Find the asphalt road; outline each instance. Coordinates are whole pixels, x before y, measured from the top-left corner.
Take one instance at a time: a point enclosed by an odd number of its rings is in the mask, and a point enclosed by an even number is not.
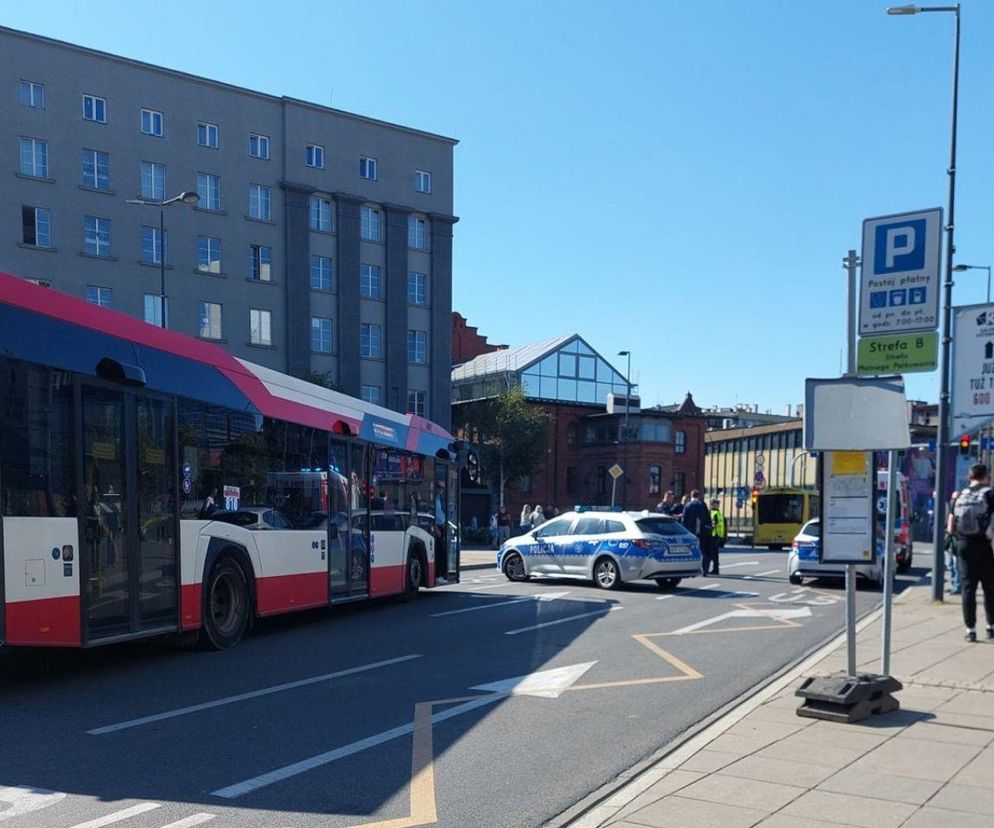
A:
[[[555,816],[741,693],[840,630],[844,618],[842,584],[821,581],[798,588],[786,582],[786,554],[729,547],[722,556],[722,577],[686,581],[673,593],[660,593],[653,583],[637,583],[609,593],[577,580],[539,580],[513,585],[491,569],[465,570],[462,583],[423,593],[412,605],[392,601],[340,608],[263,622],[233,651],[200,654],[155,642],[82,651],[0,653],[0,828],[191,828],[195,826],[326,826],[535,828]],[[879,592],[859,589],[860,614],[879,602]],[[898,590],[919,573],[898,578]]]

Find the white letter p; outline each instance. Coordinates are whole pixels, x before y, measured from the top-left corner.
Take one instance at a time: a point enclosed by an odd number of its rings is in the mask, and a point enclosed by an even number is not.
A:
[[[914,252],[915,247],[915,229],[909,225],[904,227],[887,228],[885,236],[885,262],[887,268],[893,268],[895,256],[904,255]]]

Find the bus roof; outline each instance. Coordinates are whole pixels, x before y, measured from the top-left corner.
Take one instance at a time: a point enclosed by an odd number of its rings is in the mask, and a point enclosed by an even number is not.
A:
[[[148,389],[221,405],[246,413],[259,414],[344,435],[358,436],[378,444],[433,456],[449,452],[453,437],[445,429],[420,416],[399,413],[232,356],[218,345],[149,324],[132,317],[0,272],[0,352],[8,356],[94,377],[106,375],[107,364],[140,369]]]

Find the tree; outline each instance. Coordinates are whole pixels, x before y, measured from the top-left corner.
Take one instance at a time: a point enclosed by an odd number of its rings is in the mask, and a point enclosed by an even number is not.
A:
[[[499,504],[503,506],[506,487],[533,473],[538,467],[546,452],[546,438],[547,420],[543,413],[527,402],[520,387],[514,387],[494,398],[476,401],[459,406],[457,415],[460,419],[463,433],[480,445],[480,464],[485,473],[498,481]]]

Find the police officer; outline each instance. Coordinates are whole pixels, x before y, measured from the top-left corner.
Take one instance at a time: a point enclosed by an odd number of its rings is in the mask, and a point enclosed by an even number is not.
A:
[[[710,502],[710,513],[712,528],[712,557],[713,565],[712,574],[719,575],[719,551],[725,545],[727,538],[727,533],[725,519],[720,509],[720,502],[718,498],[712,498]]]
[[[682,511],[681,516],[681,522],[688,530],[698,538],[701,551],[701,564],[702,576],[707,576],[713,552],[712,529],[709,510],[702,500],[700,491],[695,489],[691,493],[690,499]]]

